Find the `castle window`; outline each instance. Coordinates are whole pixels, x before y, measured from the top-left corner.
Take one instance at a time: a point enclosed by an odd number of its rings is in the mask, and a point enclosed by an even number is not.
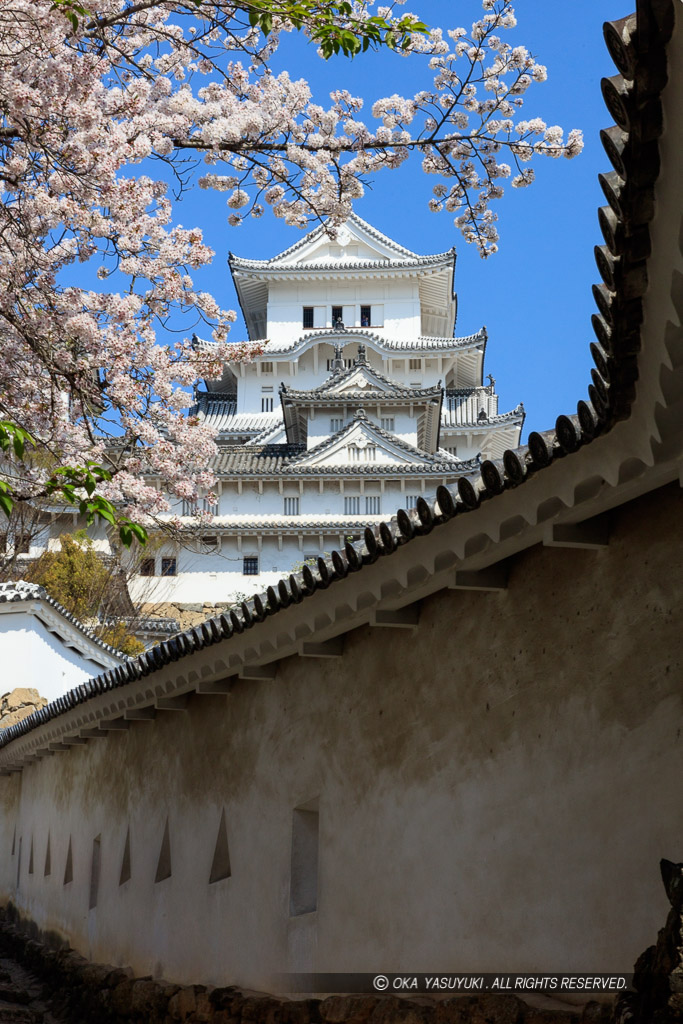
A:
[[[183,499],[182,504],[182,516],[195,516],[197,513],[197,503],[196,499]]]
[[[284,516],[298,516],[300,513],[300,497],[284,497]]]
[[[272,386],[261,388],[262,395],[261,400],[261,412],[268,412],[273,411],[273,390]]]
[[[323,328],[326,326],[327,306],[303,306],[303,329]]]
[[[381,427],[385,430],[393,433],[395,429],[395,417],[382,417],[381,420]]]
[[[368,327],[372,326],[372,306],[361,306],[360,313],[360,323],[361,327]]]
[[[315,809],[297,808],[293,811],[292,834],[290,892],[290,917],[314,912],[317,908],[318,882],[319,816],[316,804]]]
[[[29,534],[18,534],[15,538],[15,548],[16,554],[29,554],[31,538]]]
[[[360,496],[346,496],[344,499],[344,515],[360,515]]]
[[[261,366],[261,374],[269,373],[273,373],[273,361],[265,361],[260,364]]]
[[[167,557],[162,557],[161,562],[161,576],[177,576],[177,559],[173,556],[169,556]]]
[[[334,433],[342,429],[344,425],[344,421],[343,418],[330,418],[330,432]]]
[[[243,575],[259,575],[259,560],[257,556],[247,556],[243,558]]]
[[[365,509],[366,515],[379,515],[381,512],[381,496],[366,496],[365,501]]]
[[[356,445],[349,445],[348,449],[350,462],[358,462],[362,461],[367,462],[372,462],[376,461],[376,445],[366,445],[363,449]]]
[[[139,571],[141,576],[151,577],[155,575],[155,559],[149,557],[142,560]]]
[[[343,306],[332,306],[332,327],[336,326],[338,321],[344,322],[343,311]]]
[[[412,370],[420,370],[422,367],[422,363],[421,359],[417,358],[410,358],[409,361],[409,368],[412,372]]]
[[[410,495],[405,495],[405,508],[410,509],[416,507],[419,495],[415,494]]]

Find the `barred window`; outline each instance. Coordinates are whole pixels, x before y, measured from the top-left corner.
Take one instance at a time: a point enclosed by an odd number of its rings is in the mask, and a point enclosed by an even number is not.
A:
[[[334,433],[342,429],[344,425],[344,421],[343,418],[330,418],[330,432]]]
[[[345,515],[360,515],[360,496],[346,496],[344,499],[344,511]]]
[[[395,429],[395,417],[381,417],[381,427],[385,430],[393,433]]]
[[[284,512],[285,516],[298,516],[300,513],[300,497],[284,497]]]
[[[143,559],[140,565],[140,575],[150,577],[155,575],[155,560],[152,556],[147,558]]]
[[[422,366],[422,360],[419,358],[410,358],[409,361],[409,370],[420,370]]]
[[[259,560],[257,556],[245,556],[243,559],[243,575],[259,575]]]
[[[405,508],[410,509],[416,507],[419,495],[415,494],[410,495],[405,495]]]
[[[366,515],[379,515],[381,512],[381,496],[366,496],[365,501],[365,509]]]
[[[162,557],[161,562],[161,576],[177,576],[177,562],[176,557],[172,556]]]
[[[197,513],[197,508],[198,508],[196,499],[183,499],[182,504],[182,516],[195,516]]]
[[[368,327],[372,326],[372,321],[371,306],[363,306],[363,304],[360,308],[361,327]]]
[[[261,366],[261,371],[263,374],[268,373],[273,373],[273,361],[264,361],[260,364]]]
[[[314,312],[313,307],[303,307],[303,329],[312,329],[314,325]]]

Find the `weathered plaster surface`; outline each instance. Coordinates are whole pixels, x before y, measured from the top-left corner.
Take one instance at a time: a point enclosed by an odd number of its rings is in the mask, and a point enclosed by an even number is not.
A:
[[[445,590],[423,601],[417,631],[361,627],[346,635],[343,657],[327,660],[294,656],[280,662],[274,680],[236,680],[229,696],[192,695],[186,711],[158,711],[155,721],[132,723],[130,730],[63,751],[0,781],[0,884],[3,898],[10,898],[43,928],[60,932],[92,959],[131,965],[136,973],[273,990],[286,970],[626,970],[654,936],[666,910],[655,872],[660,856],[683,861],[679,782],[683,768],[681,673],[681,491],[672,484],[615,511],[609,546],[597,552],[535,547],[515,557],[507,591],[497,595]],[[292,811],[317,800],[320,822],[317,912],[291,918],[289,900]],[[226,814],[232,876],[208,884],[222,809]],[[97,906],[88,910],[93,839],[100,835],[102,860]],[[168,819],[173,875],[154,883],[164,827]],[[119,886],[122,856],[129,828],[132,878]],[[72,844],[73,882],[63,884],[69,836]],[[51,845],[51,875],[43,876],[48,831]],[[34,846],[34,873],[28,874],[30,841]],[[22,840],[22,863],[17,887],[18,840]]]

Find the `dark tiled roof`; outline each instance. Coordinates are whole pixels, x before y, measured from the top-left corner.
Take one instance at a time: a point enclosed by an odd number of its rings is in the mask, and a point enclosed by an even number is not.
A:
[[[673,0],[637,0],[637,15],[604,26],[607,45],[621,74],[602,81],[603,94],[617,125],[600,133],[614,171],[600,177],[609,205],[600,209],[599,220],[606,244],[595,247],[596,261],[604,283],[593,288],[600,312],[592,319],[598,340],[590,346],[595,363],[587,400],[579,400],[576,415],[560,415],[553,429],[531,433],[527,445],[505,452],[502,460],[482,462],[479,473],[464,475],[452,486],[439,486],[435,504],[421,499],[415,511],[400,510],[393,520],[365,530],[364,542],[347,543],[344,550],[318,560],[316,570],[308,567],[243,603],[240,611],[223,614],[162,643],[113,670],[102,673],[8,729],[0,737],[0,747],[95,695],[144,677],[164,665],[251,627],[288,605],[312,596],[318,588],[325,588],[457,516],[469,513],[509,488],[516,488],[560,458],[568,456],[606,432],[630,412],[638,370],[636,357],[640,348],[641,300],[647,286],[645,259],[649,252],[649,223],[654,216],[654,184],[659,172],[658,137],[663,127],[660,94],[667,80],[665,46],[675,24]]]

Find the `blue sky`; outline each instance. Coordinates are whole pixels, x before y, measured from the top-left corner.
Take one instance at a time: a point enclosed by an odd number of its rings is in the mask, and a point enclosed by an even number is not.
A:
[[[437,178],[422,174],[418,158],[399,170],[378,175],[373,187],[355,207],[358,214],[404,245],[420,253],[439,252],[457,246],[456,287],[459,298],[457,335],[467,335],[485,324],[489,335],[485,371],[495,375],[503,412],[523,400],[527,413],[524,432],[552,427],[558,414],[575,412],[577,399],[586,397],[591,363],[588,347],[593,337],[590,320],[594,307],[590,287],[598,278],[592,247],[601,241],[596,209],[605,202],[596,176],[610,167],[599,140],[599,130],[611,123],[600,94],[600,78],[616,73],[602,39],[602,23],[629,13],[630,8],[607,0],[575,0],[570,6],[549,4],[544,0],[521,0],[515,7],[518,26],[504,37],[513,44],[524,44],[548,69],[548,82],[533,86],[527,94],[523,117],[540,116],[549,123],[584,130],[585,152],[573,160],[535,160],[537,181],[525,190],[508,189],[497,206],[501,250],[485,262],[461,237],[448,213],[432,214],[426,207]],[[326,105],[330,89],[341,86],[365,98],[368,117],[373,100],[397,92],[407,96],[430,85],[431,75],[423,58],[403,59],[389,53],[367,54],[352,61],[340,57],[324,63],[302,38],[288,38],[278,55],[277,66],[309,80],[317,100]],[[302,235],[268,214],[234,229],[228,225],[224,194],[194,190],[176,207],[176,219],[185,225],[198,224],[216,253],[213,266],[197,276],[197,285],[212,292],[225,307],[238,309],[226,262],[229,250],[249,258],[268,258]],[[411,0],[406,7],[431,25],[469,27],[482,9],[474,0]],[[242,340],[247,334],[239,320],[231,333],[231,340]]]

